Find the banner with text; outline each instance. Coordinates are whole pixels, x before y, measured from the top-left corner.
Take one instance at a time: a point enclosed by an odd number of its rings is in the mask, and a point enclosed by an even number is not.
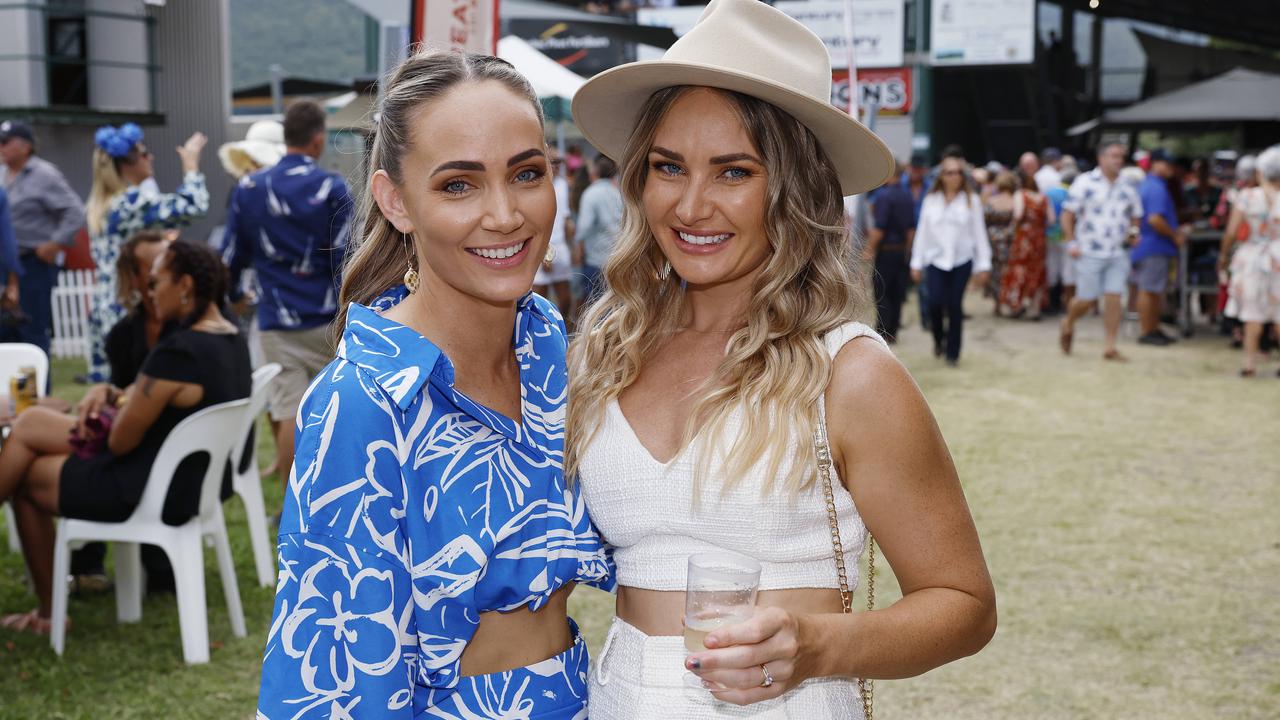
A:
[[[498,0],[411,0],[411,43],[420,43],[433,48],[496,54],[498,27]]]
[[[911,70],[908,66],[899,68],[859,69],[858,75],[859,107],[865,110],[870,104],[875,103],[879,109],[879,115],[904,115],[909,113],[912,107],[911,80]],[[831,100],[833,105],[843,110],[848,108],[849,93],[848,73],[847,69],[833,71],[832,93]]]
[[[904,13],[902,0],[853,0],[855,60],[858,67],[894,67],[903,65]],[[848,68],[848,55],[844,27],[844,2],[840,0],[784,0],[773,5],[802,23],[822,39],[830,54],[833,68]],[[637,11],[637,19],[640,24],[670,27],[679,37],[690,30],[706,8],[701,6],[684,6],[667,8],[643,8]],[[637,60],[659,59],[665,51],[647,46],[639,46]]]
[[[1034,59],[1035,9],[1036,3],[1026,0],[934,0],[932,7],[931,55],[934,65],[1030,64]]]

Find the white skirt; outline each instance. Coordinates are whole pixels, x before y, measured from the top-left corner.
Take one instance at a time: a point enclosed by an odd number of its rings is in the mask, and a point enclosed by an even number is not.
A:
[[[717,700],[707,691],[685,686],[683,677],[686,673],[683,663],[688,654],[681,636],[649,636],[615,617],[600,655],[594,660],[589,683],[589,714],[592,720],[653,720],[657,718],[678,718],[682,720],[708,720],[725,718],[763,720],[865,720],[856,682],[833,678],[811,679],[778,698],[746,706],[739,706]]]

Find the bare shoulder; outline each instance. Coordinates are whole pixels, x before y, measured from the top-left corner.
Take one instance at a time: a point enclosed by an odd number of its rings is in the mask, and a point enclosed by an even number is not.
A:
[[[884,410],[910,402],[923,402],[920,392],[910,374],[892,352],[874,338],[858,337],[847,342],[834,357],[831,380],[826,395],[831,414],[858,408],[865,410]]]
[[[908,371],[890,351],[872,338],[857,338],[845,344],[835,358],[831,381],[826,394],[828,426],[836,456],[842,467],[855,463],[894,466],[897,473],[941,462],[949,466],[945,445],[931,411],[921,391]]]

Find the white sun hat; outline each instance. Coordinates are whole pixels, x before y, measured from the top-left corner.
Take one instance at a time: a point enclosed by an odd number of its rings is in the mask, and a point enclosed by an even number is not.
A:
[[[238,178],[256,170],[273,167],[285,155],[285,148],[283,126],[277,121],[264,120],[255,122],[249,128],[243,141],[225,143],[219,147],[218,156],[224,168],[232,176]]]
[[[576,93],[572,105],[573,119],[588,141],[604,154],[616,160],[621,156],[646,101],[660,89],[680,85],[702,86],[736,91],[778,106],[811,130],[836,169],[844,196],[862,193],[886,183],[896,164],[888,147],[859,121],[831,105],[831,70],[829,54],[821,39],[798,21],[759,0],[712,0],[694,27],[669,48],[660,60],[635,62],[612,68],[593,77]]]

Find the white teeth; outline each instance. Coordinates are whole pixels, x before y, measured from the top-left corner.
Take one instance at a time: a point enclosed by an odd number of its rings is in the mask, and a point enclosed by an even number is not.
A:
[[[693,235],[677,231],[681,239],[687,243],[697,245],[718,244],[728,239],[731,234],[724,234],[712,236],[701,236]]]
[[[473,248],[469,250],[475,254],[488,259],[503,259],[511,257],[518,253],[523,249],[525,242],[521,242],[517,244],[506,248],[488,249]]]

